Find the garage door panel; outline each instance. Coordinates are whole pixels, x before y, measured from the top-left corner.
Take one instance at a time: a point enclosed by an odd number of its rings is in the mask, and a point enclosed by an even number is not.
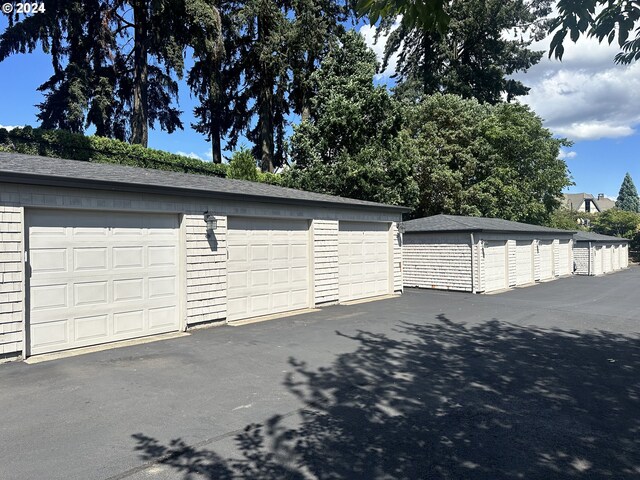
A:
[[[148,267],[152,268],[156,267],[177,266],[178,262],[178,250],[177,246],[149,246],[147,250]]]
[[[108,319],[108,315],[93,315],[91,316],[75,318],[73,323],[74,327],[74,340],[81,342],[93,339],[103,339],[109,337]]]
[[[152,215],[150,219],[139,213],[57,211],[27,211],[27,222],[29,226],[29,257],[31,270],[29,295],[30,309],[29,317],[31,354],[35,354],[96,344],[158,333],[179,330],[178,267],[178,215]],[[158,225],[162,233],[152,237],[142,225]],[[148,312],[154,308],[164,312],[162,320],[156,312],[153,323],[148,322]],[[54,254],[45,259],[47,243]]]
[[[73,296],[73,306],[95,305],[106,304],[108,300],[108,285],[106,281],[100,281],[98,282],[92,282],[76,283],[73,285],[74,289]]]
[[[73,260],[72,271],[93,270],[106,270],[108,265],[107,254],[107,248],[93,247],[89,248],[73,248]]]
[[[136,247],[115,247],[112,249],[113,255],[113,269],[130,268],[139,268],[144,265],[143,256],[143,251],[142,247]]]
[[[483,250],[484,254],[485,276],[485,291],[488,292],[507,288],[507,275],[506,270],[507,266],[506,253],[506,241],[485,241]]]
[[[119,302],[137,300],[143,299],[143,281],[140,277],[135,279],[114,280],[113,285],[113,302]]]
[[[50,347],[62,346],[63,347],[69,344],[68,325],[67,319],[58,319],[39,324],[30,324],[30,336],[32,344],[40,346],[40,348],[45,349],[56,350]]]
[[[339,295],[340,301],[346,301],[380,295],[389,294],[389,273],[390,269],[389,258],[389,225],[385,223],[340,222],[339,227],[338,247],[339,261]]]
[[[572,267],[570,264],[571,253],[570,250],[571,248],[569,240],[560,240],[558,244],[559,254],[559,262],[557,275],[562,276],[567,275],[572,272]]]
[[[131,311],[118,313],[114,313],[114,335],[125,335],[129,333],[144,331],[144,314],[143,310],[139,310],[135,311]]]
[[[66,272],[68,263],[67,260],[67,250],[64,248],[43,248],[41,249],[32,249],[30,252],[30,260],[31,274],[36,275],[40,273],[59,272]]]
[[[149,291],[149,298],[156,299],[166,297],[173,297],[178,294],[177,281],[177,277],[173,276],[166,277],[151,277],[148,279]],[[142,293],[142,289],[138,289],[137,292]]]
[[[305,220],[288,220],[229,217],[227,238],[229,253],[227,268],[228,299],[227,304],[227,318],[231,321],[256,316],[276,313],[309,307],[310,297],[309,246],[309,222]]]
[[[149,326],[150,329],[155,329],[168,327],[173,325],[178,314],[176,306],[170,304],[170,306],[154,308],[148,310]]]

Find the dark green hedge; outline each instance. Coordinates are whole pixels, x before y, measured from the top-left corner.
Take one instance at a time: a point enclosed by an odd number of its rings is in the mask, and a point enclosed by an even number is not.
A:
[[[28,127],[16,128],[9,131],[0,128],[0,150],[27,154],[47,156],[93,162],[117,164],[214,176],[226,177],[227,165],[211,163],[183,156],[107,138],[72,133],[61,130],[46,130]]]

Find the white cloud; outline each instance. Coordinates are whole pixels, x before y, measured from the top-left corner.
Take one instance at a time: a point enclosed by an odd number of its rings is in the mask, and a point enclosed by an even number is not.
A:
[[[532,45],[532,49],[545,51],[545,57],[527,72],[513,76],[531,88],[528,96],[520,97],[519,101],[530,105],[535,112],[545,120],[545,125],[555,133],[567,137],[572,140],[593,140],[603,138],[615,138],[634,135],[636,126],[640,124],[640,96],[636,94],[640,89],[640,61],[630,65],[615,65],[614,56],[619,50],[617,45],[600,44],[594,38],[581,38],[575,44],[568,39],[565,44],[565,51],[562,62],[547,58],[550,37]]]
[[[0,129],[1,128],[5,129],[9,131],[16,128],[20,128],[23,126],[14,126],[0,125]]]
[[[573,151],[560,150],[559,154],[559,158],[562,159],[571,159],[576,157],[577,156],[577,152]]]
[[[195,159],[202,160],[206,160],[199,155],[193,152],[189,152],[189,153],[181,151],[176,151],[175,153],[178,155],[184,156]]]
[[[382,65],[385,47],[389,34],[385,35],[381,34],[376,41],[375,34],[376,36],[377,27],[366,24],[360,28],[359,32],[363,37],[368,47],[374,51],[378,60]],[[398,53],[394,53],[389,59],[387,67],[384,71],[374,76],[378,80],[385,79],[391,77],[396,72],[398,57]],[[395,30],[399,26],[400,16],[392,28],[391,31]]]

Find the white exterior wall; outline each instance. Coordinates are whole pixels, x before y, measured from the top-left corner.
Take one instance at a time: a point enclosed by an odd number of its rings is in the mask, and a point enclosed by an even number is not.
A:
[[[329,220],[314,220],[312,225],[314,241],[314,266],[315,300],[316,304],[324,304],[337,303],[339,298],[338,230],[339,232],[338,222]]]
[[[533,252],[534,264],[534,281],[537,282],[541,280],[541,271],[540,262],[539,245],[540,241],[536,239],[533,242],[533,248],[534,254]]]
[[[593,246],[590,250],[587,242],[581,242],[575,244],[573,249],[574,261],[576,265],[576,269],[575,274],[582,275],[594,275],[595,269],[594,265],[595,259],[595,249]]]
[[[9,355],[22,350],[23,335],[24,305],[23,299],[24,295],[24,278],[22,257],[23,247],[23,229],[22,208],[0,205],[0,356]]]
[[[511,287],[516,285],[517,271],[517,258],[516,249],[517,241],[513,239],[509,239],[507,242],[508,268],[508,286]]]
[[[391,225],[393,265],[393,292],[401,292],[403,289],[403,272],[402,249],[402,237],[398,230],[398,224],[394,221]]]
[[[186,290],[187,296],[186,305],[187,325],[226,319],[226,272],[227,246],[226,242],[227,220],[226,216],[216,216],[217,227],[211,239],[207,239],[206,224],[203,215],[185,215],[183,221],[186,234]]]
[[[469,234],[453,234],[406,233],[402,236],[404,242],[402,250],[404,286],[465,291],[471,291],[472,286],[471,275],[471,247]]]
[[[319,282],[316,291],[316,303],[337,301],[337,226],[339,220],[382,222],[390,223],[399,220],[400,214],[350,208],[299,206],[285,204],[215,200],[198,197],[127,192],[0,183],[0,330],[0,358],[18,356],[23,352],[25,320],[24,307],[24,263],[22,259],[24,232],[24,208],[48,208],[169,213],[182,214],[181,234],[183,267],[181,274],[185,279],[183,287],[186,297],[185,322],[187,326],[203,322],[224,321],[226,317],[226,244],[227,216],[279,217],[288,218],[313,219],[328,250],[320,255],[322,248],[314,246],[314,280]],[[402,263],[400,259],[400,246],[395,246],[390,253],[394,259],[394,288],[402,283]],[[216,213],[217,226],[212,239],[206,239],[205,211]],[[322,288],[330,284],[334,270],[336,276],[335,287]]]
[[[600,275],[608,273],[628,267],[628,244],[620,244],[597,242],[591,242],[591,249],[589,250],[589,242],[585,241],[574,242],[573,251],[573,258],[576,263],[577,271],[574,273],[582,275]],[[614,263],[612,255],[619,254],[619,263]],[[591,260],[591,271],[588,270],[589,255]],[[603,256],[608,254],[611,261],[607,261]],[[600,249],[600,255],[596,257],[596,249]]]

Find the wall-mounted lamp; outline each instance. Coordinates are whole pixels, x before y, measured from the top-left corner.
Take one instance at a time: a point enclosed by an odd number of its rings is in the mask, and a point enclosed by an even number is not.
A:
[[[399,222],[397,226],[398,231],[400,234],[404,234],[406,230],[405,226],[403,222]]]
[[[209,238],[216,229],[217,227],[217,220],[214,215],[215,214],[211,214],[208,211],[204,213],[204,218],[206,223],[207,237]]]

